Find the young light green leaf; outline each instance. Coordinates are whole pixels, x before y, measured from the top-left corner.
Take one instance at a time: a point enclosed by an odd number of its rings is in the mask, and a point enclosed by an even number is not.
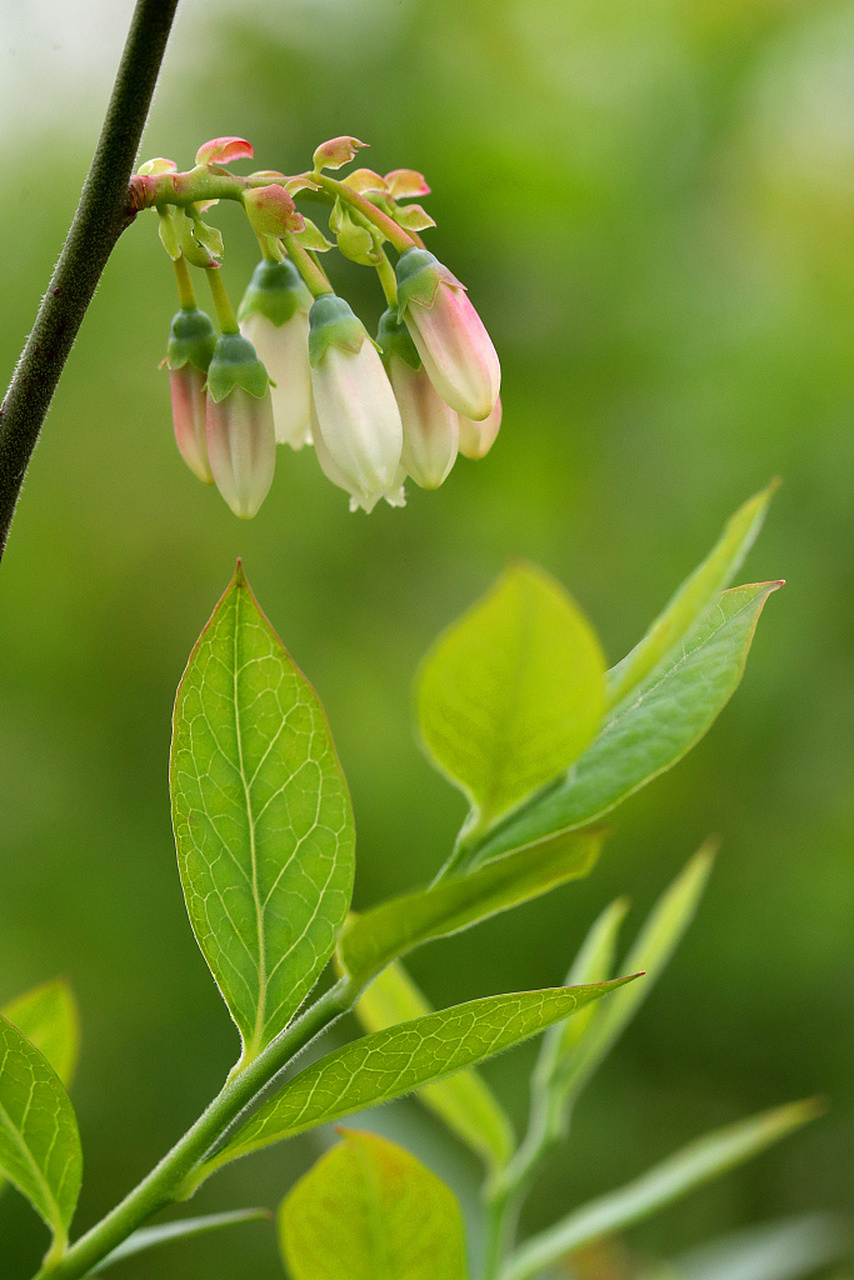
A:
[[[776,479],[763,490],[744,503],[728,521],[720,538],[707,557],[681,585],[639,643],[621,662],[607,673],[609,707],[621,701],[631,689],[638,685],[687,633],[713,604],[719,592],[725,588],[738,570],[760,531],[770,501],[780,483]]]
[[[9,1021],[43,1054],[64,1085],[68,1086],[73,1076],[77,1061],[79,1048],[79,1022],[76,1002],[69,984],[62,977],[46,982],[19,995],[5,1005],[0,1012]]]
[[[502,1167],[513,1152],[515,1139],[511,1122],[481,1074],[473,1066],[424,1086],[418,1091],[418,1098],[440,1118],[451,1131],[493,1169]],[[368,987],[355,1005],[355,1013],[367,1031],[376,1032],[433,1013],[432,1007],[401,965],[396,962],[383,971]]]
[[[693,918],[712,866],[713,850],[705,845],[691,860],[662,896],[650,914],[623,964],[627,972],[642,971],[646,974],[643,982],[633,984],[616,993],[613,999],[594,1012],[580,1038],[576,1036],[570,1022],[561,1028],[561,1038],[554,1057],[551,1086],[565,1100],[574,1100],[645,1000]]]
[[[670,656],[608,717],[600,734],[576,764],[562,777],[501,824],[481,845],[477,855],[480,860],[543,838],[555,832],[590,824],[683,757],[705,734],[739,684],[760,613],[768,597],[781,583],[746,584],[722,593],[715,608],[703,618]]]
[[[6,1004],[0,1011],[45,1057],[65,1086],[69,1085],[76,1065],[79,1046],[79,1023],[76,1003],[69,984],[64,979],[54,979],[29,990]],[[0,1175],[0,1193],[6,1185],[6,1180]]]
[[[446,1184],[403,1148],[367,1132],[344,1132],[342,1143],[332,1149],[297,1183],[279,1208],[281,1253],[294,1280],[422,1280],[466,1280],[465,1242],[462,1219],[457,1200]]]
[[[176,701],[170,773],[174,827],[182,883],[190,919],[202,951],[242,1037],[245,1064],[286,1026],[329,958],[349,907],[354,865],[354,829],[349,797],[321,703],[261,612],[239,568],[196,645],[180,685]]]
[[[817,1115],[820,1109],[813,1099],[772,1110],[718,1130],[690,1144],[625,1187],[580,1207],[556,1225],[522,1245],[511,1257],[500,1274],[500,1280],[528,1280],[554,1265],[568,1254],[584,1245],[622,1230],[658,1211],[697,1187],[747,1160]]]
[[[372,1106],[392,1100],[507,1049],[632,979],[626,978],[613,983],[570,989],[559,988],[492,996],[462,1004],[374,1033],[339,1049],[303,1070],[258,1110],[216,1155],[197,1167],[186,1180],[182,1191],[188,1193],[222,1164],[257,1149]]]
[[[447,877],[427,889],[395,898],[360,916],[351,917],[342,934],[338,948],[342,967],[359,983],[366,982],[386,964],[427,941],[458,932],[490,916],[541,895],[570,880],[589,874],[598,857],[604,833],[588,831],[563,833],[495,859],[466,874]]]
[[[0,1015],[0,1170],[30,1201],[52,1231],[55,1240],[51,1256],[59,1256],[66,1246],[68,1228],[77,1202],[82,1174],[82,1153],[74,1110],[60,1079],[44,1057],[13,1024]]]
[[[417,686],[418,719],[423,740],[436,765],[468,796],[475,812],[471,829],[482,830],[570,764],[591,741],[601,722],[605,695],[603,654],[591,626],[559,585],[533,566],[520,565],[509,568],[487,595],[441,636],[424,660]]]
[[[139,1229],[133,1233],[89,1271],[87,1275],[99,1274],[120,1261],[156,1246],[178,1240],[192,1237],[242,1223],[268,1220],[271,1216],[270,1211],[262,1207],[224,1212],[200,1217],[189,1218]]]
[[[682,1280],[800,1280],[848,1257],[851,1241],[842,1218],[833,1215],[813,1213],[762,1225],[733,1233],[702,1246],[675,1260],[672,1272]]]

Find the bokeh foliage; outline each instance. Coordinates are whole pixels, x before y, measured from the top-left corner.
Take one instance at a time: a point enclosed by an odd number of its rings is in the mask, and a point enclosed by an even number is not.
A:
[[[300,170],[322,138],[346,131],[371,142],[370,166],[423,168],[432,186],[430,247],[466,282],[503,358],[505,423],[493,453],[478,465],[461,462],[438,494],[411,493],[408,509],[353,517],[307,455],[282,455],[272,494],[252,525],[241,524],[182,467],[171,442],[166,375],[157,371],[175,302],[152,214],[120,241],[74,351],[26,484],[0,578],[0,1001],[61,972],[72,981],[82,1011],[83,1049],[74,1093],[88,1169],[77,1220],[81,1227],[108,1207],[190,1122],[233,1060],[233,1033],[187,926],[176,871],[165,780],[172,698],[192,642],[241,554],[265,610],[323,699],[354,798],[360,854],[356,907],[424,881],[445,857],[464,807],[422,759],[411,731],[411,676],[434,636],[474,600],[512,557],[530,557],[571,588],[616,661],[707,548],[734,507],[778,472],[785,481],[742,579],[789,578],[769,606],[743,686],[711,734],[684,763],[625,806],[590,879],[413,958],[412,971],[437,1006],[489,992],[558,982],[592,917],[618,892],[633,897],[635,921],[709,831],[721,835],[722,851],[704,906],[678,957],[578,1111],[572,1144],[533,1203],[531,1228],[635,1173],[702,1130],[787,1099],[822,1091],[832,1102],[827,1120],[631,1237],[641,1254],[688,1248],[714,1232],[807,1208],[847,1207],[854,1182],[854,1100],[852,623],[854,417],[854,98],[846,54],[854,37],[854,4],[834,2],[543,0],[309,0],[241,9],[211,21],[189,8],[196,43],[190,64],[167,63],[143,149],[188,164],[200,140],[229,132],[252,138],[260,165]],[[10,370],[63,236],[92,147],[65,109],[52,136],[6,141],[0,221],[4,244],[0,349]],[[248,1227],[158,1255],[158,1276],[279,1275],[272,1237]],[[199,1194],[197,1212],[277,1200],[316,1150],[303,1139],[227,1171]],[[406,1103],[379,1117],[465,1192],[473,1172]],[[8,1192],[0,1203],[0,1237],[21,1236],[17,1275],[28,1275],[43,1243],[23,1201]],[[236,299],[255,259],[235,210],[222,209],[227,280]],[[523,1049],[484,1069],[510,1111],[521,1112]],[[336,265],[335,278],[370,324],[383,307],[365,272]],[[127,1262],[128,1279],[150,1275],[150,1261]]]

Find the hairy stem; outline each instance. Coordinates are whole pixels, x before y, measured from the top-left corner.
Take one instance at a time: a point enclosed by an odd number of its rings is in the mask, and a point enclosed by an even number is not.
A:
[[[221,1091],[196,1122],[151,1172],[104,1218],[69,1248],[61,1259],[44,1264],[33,1280],[78,1280],[157,1211],[183,1197],[183,1185],[187,1176],[256,1097],[305,1046],[353,1005],[357,992],[348,979],[342,979],[326,992],[295,1022],[270,1044],[242,1071],[229,1077]]]
[[[0,552],[2,556],[22,482],[55,389],[77,333],[113,247],[134,215],[128,197],[128,186],[178,0],[137,0],[136,6],[98,145],[64,247],[0,408]]]

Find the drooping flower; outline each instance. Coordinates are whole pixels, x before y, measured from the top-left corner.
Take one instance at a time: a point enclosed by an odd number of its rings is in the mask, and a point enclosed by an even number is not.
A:
[[[396,268],[400,315],[406,324],[432,383],[445,401],[459,413],[476,420],[485,419],[493,409],[500,390],[500,365],[492,342],[480,318],[468,298],[464,286],[428,250],[413,248],[405,251],[399,259]]]
[[[442,398],[433,385],[405,325],[397,319],[395,309],[389,308],[381,317],[378,334],[378,340],[401,415],[403,429],[402,468],[421,488],[438,489],[451,470],[458,451],[458,415]]]
[[[379,355],[364,326],[344,300],[331,293],[319,297],[311,307],[309,343],[313,400],[316,413],[315,444],[322,467],[325,455],[333,464],[323,468],[333,481],[350,493],[355,505],[370,511],[379,499],[393,490],[401,458],[403,433],[399,409]]]
[[[262,260],[257,266],[238,310],[241,334],[252,343],[270,378],[276,441],[298,450],[311,441],[311,384],[308,345],[308,315],[312,301],[311,295],[293,264],[288,260],[279,263]]]
[[[210,318],[198,308],[181,308],[172,319],[165,363],[169,370],[173,418],[176,443],[183,459],[192,472],[206,484],[214,483],[206,443],[206,404],[205,385],[208,368],[216,345],[216,335]]]
[[[485,420],[478,421],[459,415],[459,452],[465,457],[472,460],[479,460],[489,452],[497,436],[502,421],[502,404],[500,396],[492,411]]]
[[[207,392],[206,440],[212,474],[222,496],[237,516],[248,519],[256,514],[271,486],[275,464],[275,435],[268,375],[252,344],[238,333],[227,333],[218,338],[208,371]]]

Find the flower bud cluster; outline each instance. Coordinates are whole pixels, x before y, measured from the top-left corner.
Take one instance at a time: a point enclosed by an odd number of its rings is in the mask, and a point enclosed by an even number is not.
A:
[[[314,171],[291,178],[270,170],[241,179],[224,167],[230,160],[253,154],[245,139],[217,139],[199,149],[196,169],[180,175],[171,161],[154,161],[143,167],[134,196],[139,206],[153,205],[160,216],[160,238],[176,264],[182,307],[174,319],[165,363],[169,367],[176,441],[184,461],[202,482],[215,483],[234,513],[247,519],[257,512],[272,484],[277,443],[298,450],[312,445],[323,474],[349,494],[351,509],[372,510],[379,500],[403,506],[406,478],[429,490],[442,485],[459,454],[474,459],[485,456],[495,439],[501,418],[499,361],[491,341],[461,282],[424,247],[418,232],[434,224],[420,205],[398,202],[430,192],[421,174],[398,169],[384,177],[362,168],[340,182],[323,172],[348,164],[362,144],[351,138],[333,139],[316,150]],[[316,255],[333,247],[320,230],[296,211],[292,196],[302,191],[331,204],[329,229],[345,257],[376,269],[388,303],[374,341],[347,302],[334,291]],[[218,198],[239,198],[264,252],[234,318],[220,277],[221,238],[201,221],[201,213]],[[223,331],[219,337],[192,295],[186,262],[206,268]],[[386,244],[398,255],[394,268],[387,257]]]

